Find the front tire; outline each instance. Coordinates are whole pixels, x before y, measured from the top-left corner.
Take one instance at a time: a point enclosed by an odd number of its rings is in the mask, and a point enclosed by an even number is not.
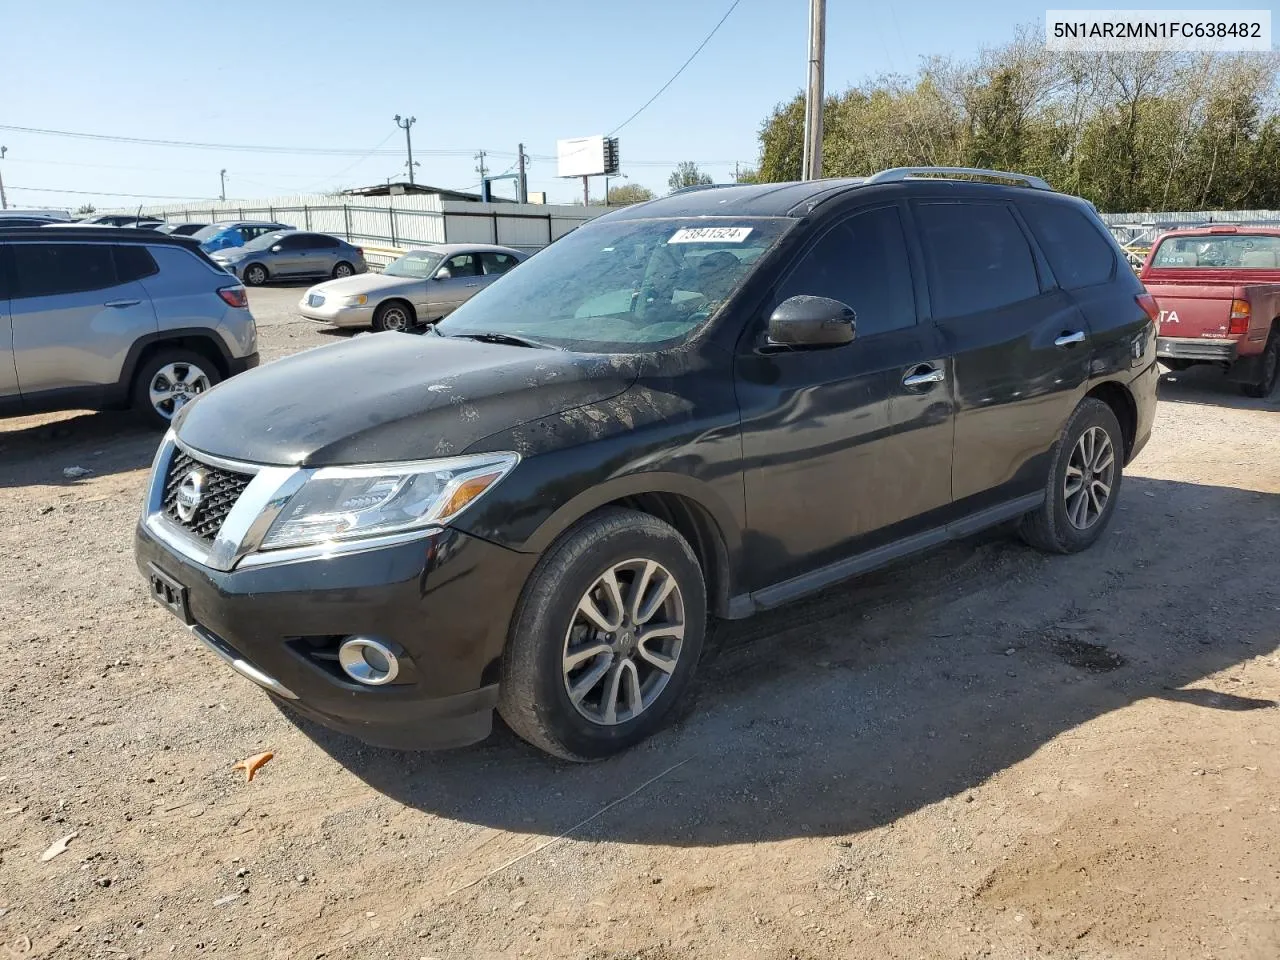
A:
[[[1074,553],[1086,549],[1096,541],[1111,519],[1121,485],[1126,447],[1122,431],[1114,412],[1105,402],[1085,397],[1073,412],[1054,451],[1043,505],[1022,518],[1019,531],[1024,540],[1033,547],[1052,553]]]
[[[372,322],[373,330],[381,331],[407,332],[414,326],[416,321],[413,309],[406,303],[397,299],[381,304],[375,311]]]
[[[266,283],[268,279],[268,271],[263,265],[254,263],[245,268],[243,275],[244,282],[248,286],[260,286]]]
[[[1273,328],[1260,362],[1260,379],[1254,383],[1242,385],[1241,389],[1246,396],[1257,399],[1268,398],[1273,391],[1280,376],[1280,331]]]
[[[503,659],[498,710],[509,727],[523,739],[555,756],[574,761],[598,760],[622,751],[655,733],[669,718],[690,687],[706,633],[706,588],[703,574],[689,544],[674,528],[651,515],[612,507],[585,518],[544,555],[532,573],[517,608]]]
[[[148,425],[160,429],[167,429],[172,419],[183,406],[221,381],[220,373],[209,359],[190,350],[162,349],[144,361],[134,379],[132,405],[134,410]]]

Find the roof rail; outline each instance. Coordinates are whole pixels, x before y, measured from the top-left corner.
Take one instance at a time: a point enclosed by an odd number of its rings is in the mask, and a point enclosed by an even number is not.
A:
[[[979,176],[1014,181],[1033,189],[1053,191],[1052,187],[1042,178],[1023,174],[977,168],[932,166],[900,167],[881,171],[867,178],[866,184],[899,182],[907,179],[939,174]]]
[[[705,184],[694,184],[679,188],[667,195],[675,195],[703,190],[730,187],[738,184],[729,183],[709,183]]]

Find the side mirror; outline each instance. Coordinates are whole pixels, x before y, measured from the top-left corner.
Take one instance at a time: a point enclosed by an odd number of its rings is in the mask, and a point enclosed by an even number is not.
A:
[[[447,280],[452,278],[452,274],[448,267],[441,267],[435,275],[435,280]]]
[[[786,300],[775,309],[769,319],[768,340],[771,345],[799,347],[831,347],[843,345],[854,341],[856,329],[856,314],[848,305],[833,299],[814,296],[795,296]]]

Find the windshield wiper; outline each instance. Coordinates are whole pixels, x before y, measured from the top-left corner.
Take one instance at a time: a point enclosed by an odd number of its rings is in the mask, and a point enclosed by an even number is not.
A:
[[[471,339],[483,342],[523,347],[555,349],[552,345],[528,338],[500,332],[483,332],[483,333],[443,334],[454,338]]]

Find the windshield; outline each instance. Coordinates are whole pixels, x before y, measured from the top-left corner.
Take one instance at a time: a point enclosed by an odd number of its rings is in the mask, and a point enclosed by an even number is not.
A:
[[[424,279],[433,276],[443,257],[441,254],[423,250],[411,251],[387,266],[383,271],[384,276]]]
[[[672,345],[698,329],[741,284],[753,266],[794,222],[778,218],[628,220],[587,224],[548,247],[462,305],[438,325],[438,332],[450,336],[496,333],[526,337],[546,344],[589,352],[626,352]]]
[[[205,241],[211,239],[230,227],[225,224],[212,224],[202,228],[192,235],[196,239],[200,241]]]
[[[1280,237],[1248,235],[1204,234],[1169,238],[1161,242],[1152,261],[1152,268],[1237,269],[1258,269],[1273,270],[1280,269]]]
[[[287,231],[275,232],[260,236],[244,244],[241,248],[244,251],[248,252],[268,249],[287,235]]]

